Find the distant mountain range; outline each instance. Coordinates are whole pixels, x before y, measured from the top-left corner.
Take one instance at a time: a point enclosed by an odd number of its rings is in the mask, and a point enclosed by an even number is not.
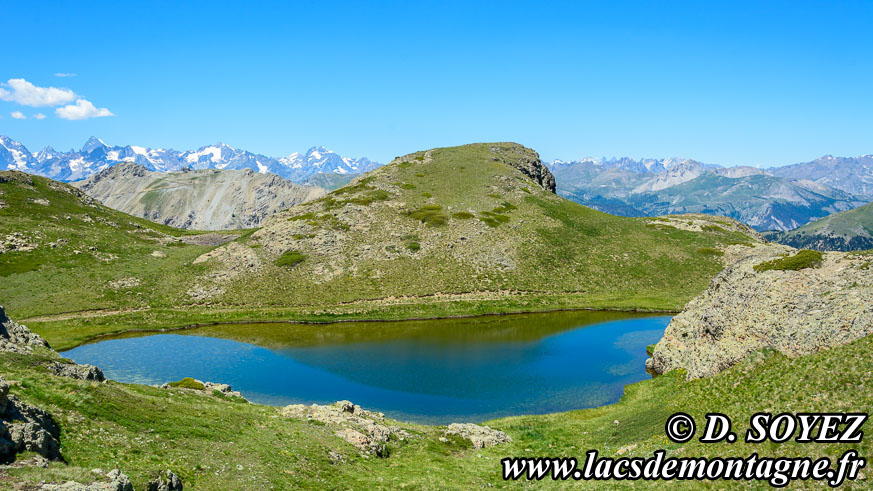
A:
[[[794,247],[820,250],[825,251],[847,251],[873,249],[873,203],[850,210],[831,215],[788,232],[773,231],[765,234],[768,240],[779,242]]]
[[[854,158],[825,156],[814,161],[766,169],[750,167],[723,167],[685,159],[598,159],[588,158],[576,161],[555,160],[547,164],[556,178],[559,195],[612,214],[630,216],[648,216],[685,213],[701,213],[726,216],[739,220],[759,230],[791,230],[834,213],[852,209],[873,200],[873,154]]]
[[[295,153],[279,158],[269,157],[234,148],[222,143],[203,147],[196,150],[180,151],[169,149],[153,149],[137,146],[109,146],[97,137],[90,137],[79,151],[60,152],[48,146],[36,153],[31,152],[21,143],[5,136],[0,136],[0,170],[16,170],[41,175],[62,181],[74,181],[86,178],[102,170],[122,162],[131,162],[139,164],[151,171],[164,172],[186,169],[222,169],[239,170],[248,169],[260,173],[272,173],[295,182],[302,182],[318,173],[339,174],[357,174],[369,171],[382,164],[363,158],[356,159],[345,157],[323,147],[314,147],[303,153]]]

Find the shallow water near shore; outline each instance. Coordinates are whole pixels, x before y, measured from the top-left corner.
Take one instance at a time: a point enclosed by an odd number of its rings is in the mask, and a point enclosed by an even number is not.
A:
[[[546,413],[592,407],[617,402],[625,385],[645,379],[645,347],[659,340],[671,317],[609,312],[559,312],[549,313],[401,322],[361,322],[312,325],[287,323],[218,325],[160,334],[131,334],[83,345],[63,353],[68,359],[101,367],[108,378],[122,382],[159,384],[187,377],[229,384],[253,402],[273,405],[327,403],[345,399],[400,420],[434,424],[465,421],[476,422],[503,416]]]

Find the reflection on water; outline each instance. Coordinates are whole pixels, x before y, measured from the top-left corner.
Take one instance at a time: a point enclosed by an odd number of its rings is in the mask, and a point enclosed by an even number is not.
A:
[[[283,324],[246,324],[211,326],[170,334],[130,335],[81,346],[64,354],[77,362],[99,365],[110,379],[154,385],[188,376],[204,380],[228,383],[254,402],[281,405],[293,403],[325,403],[346,399],[396,418],[421,422],[480,421],[501,416],[553,412],[601,405],[617,401],[625,385],[645,378],[645,347],[661,337],[670,317],[606,312],[565,312],[555,313],[422,321],[347,323],[319,325]]]

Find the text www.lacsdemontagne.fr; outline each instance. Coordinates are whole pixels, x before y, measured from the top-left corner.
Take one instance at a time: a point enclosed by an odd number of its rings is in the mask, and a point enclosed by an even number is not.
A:
[[[808,457],[759,457],[756,453],[744,458],[683,458],[667,457],[664,450],[656,450],[651,457],[617,458],[599,458],[597,451],[591,450],[586,453],[585,466],[579,469],[577,458],[505,458],[501,460],[504,480],[540,480],[548,478],[555,480],[708,480],[762,481],[776,487],[785,487],[792,481],[810,479],[827,482],[830,486],[839,486],[847,479],[854,480],[866,461],[854,450],[849,450],[835,461],[836,469],[831,469],[832,461],[825,456],[814,460]]]

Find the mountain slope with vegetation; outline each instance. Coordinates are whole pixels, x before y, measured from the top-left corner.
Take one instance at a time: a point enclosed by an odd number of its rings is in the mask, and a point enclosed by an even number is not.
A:
[[[216,230],[257,227],[268,216],[280,210],[324,196],[326,191],[319,187],[299,185],[273,174],[262,174],[249,170],[223,170],[209,169],[162,173],[150,171],[138,164],[121,163],[72,184],[111,208],[173,227],[200,230]]]
[[[751,230],[725,218],[702,216],[653,220],[610,216],[555,196],[552,178],[533,151],[516,144],[477,144],[410,154],[368,174],[318,200],[276,213],[259,230],[203,236],[137,219],[97,204],[68,185],[24,174],[0,186],[6,206],[0,210],[0,237],[18,232],[37,247],[0,255],[5,276],[0,298],[12,316],[23,320],[57,348],[71,347],[97,335],[134,329],[175,327],[214,321],[271,320],[401,319],[574,308],[677,310],[702,290],[722,266],[720,252],[728,244],[758,242]],[[51,248],[60,238],[69,242]]]
[[[582,204],[610,213],[626,216],[651,216],[682,213],[699,213],[729,217],[751,226],[758,230],[789,230],[833,213],[851,209],[864,203],[863,199],[842,190],[809,180],[794,180],[750,167],[714,168],[691,161],[680,162],[665,170],[657,171],[662,165],[649,170],[637,162],[621,160],[613,162],[587,161],[575,163],[552,164],[558,183],[559,194]]]
[[[788,232],[771,232],[767,234],[768,239],[798,248],[805,248],[826,251],[851,251],[873,249],[873,203],[850,210],[833,214]]]

